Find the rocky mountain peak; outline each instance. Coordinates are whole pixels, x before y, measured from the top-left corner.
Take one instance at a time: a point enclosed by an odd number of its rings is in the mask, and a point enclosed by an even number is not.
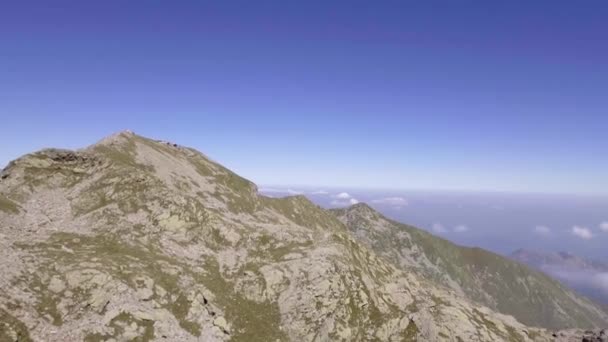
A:
[[[358,213],[376,214],[380,213],[366,203],[364,202],[359,202],[359,203],[351,205],[346,208],[347,211]]]
[[[385,219],[383,215],[378,211],[366,203],[362,202],[344,208],[332,209],[338,216],[342,216],[349,220],[365,221],[374,222]]]
[[[195,150],[174,143],[150,139],[130,132],[120,132],[78,151],[50,149],[32,153],[14,161],[1,174],[0,185],[0,340],[88,340],[250,341],[375,340],[550,341],[550,334],[542,328],[528,327],[504,313],[517,314],[519,320],[535,321],[517,311],[473,303],[467,293],[445,285],[426,273],[410,270],[428,267],[450,274],[453,284],[458,284],[455,274],[474,281],[464,284],[491,298],[492,293],[481,291],[489,280],[471,276],[466,270],[479,268],[481,274],[505,274],[519,281],[530,275],[486,263],[479,265],[467,251],[455,251],[442,240],[418,240],[418,232],[389,221],[364,203],[334,211],[324,210],[302,196],[271,198],[258,195],[256,186]],[[575,309],[571,319],[549,321],[553,324],[595,323],[603,316],[573,299],[559,303],[564,310]],[[558,296],[563,292],[550,292],[552,284],[534,288],[532,282],[526,285],[537,293]],[[449,258],[429,252],[440,249],[451,253]],[[537,308],[523,305],[526,300],[516,303],[535,314]],[[549,300],[539,295],[534,300]]]

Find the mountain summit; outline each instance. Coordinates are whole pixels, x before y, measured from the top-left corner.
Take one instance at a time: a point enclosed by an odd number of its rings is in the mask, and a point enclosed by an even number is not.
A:
[[[479,249],[461,250],[440,239],[392,222],[362,203],[340,212],[325,211],[302,196],[277,199],[259,195],[255,184],[239,176],[195,150],[168,142],[149,139],[127,131],[112,135],[87,148],[75,151],[48,149],[23,156],[9,164],[0,174],[0,341],[133,341],[333,341],[549,341],[553,339],[547,329],[527,327],[517,320],[547,327],[596,326],[607,323],[606,315],[590,304],[539,275]],[[540,307],[548,309],[536,320],[527,315],[524,309],[538,315]],[[504,306],[511,295],[515,310]]]

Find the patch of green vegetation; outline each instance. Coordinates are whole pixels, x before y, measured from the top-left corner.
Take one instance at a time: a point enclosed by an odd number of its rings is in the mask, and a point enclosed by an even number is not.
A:
[[[6,197],[4,195],[0,194],[0,211],[2,211],[11,214],[15,214],[19,213],[19,208],[16,203],[15,203]]]
[[[199,275],[198,281],[213,292],[218,306],[223,309],[227,320],[232,324],[230,333],[232,341],[274,341],[278,340],[283,341],[288,339],[286,335],[281,331],[280,326],[281,322],[279,309],[277,304],[269,301],[257,302],[248,299],[236,292],[232,283],[224,279],[220,273],[218,262],[209,258],[206,262],[205,267],[207,274]]]
[[[191,306],[187,295],[179,284],[180,277],[190,277],[210,290],[214,293],[217,306],[223,310],[227,319],[232,325],[230,335],[234,341],[264,341],[287,340],[286,336],[280,329],[280,313],[277,303],[267,301],[259,303],[248,299],[236,292],[232,283],[222,277],[217,261],[210,259],[204,260],[206,273],[193,272],[187,265],[181,264],[163,254],[151,245],[144,245],[127,243],[128,239],[111,234],[90,236],[68,233],[54,233],[47,242],[30,245],[18,245],[65,268],[72,269],[84,262],[96,263],[95,269],[108,274],[133,288],[138,288],[137,277],[143,276],[151,278],[157,284],[177,299],[162,305],[174,315],[182,328],[195,336],[201,335],[200,325],[186,319]],[[172,267],[179,269],[179,273],[173,274],[167,273],[166,269]],[[103,337],[92,333],[88,338],[91,342]],[[156,293],[153,298],[163,303]]]
[[[136,163],[135,157],[136,153],[136,146],[134,141],[128,138],[125,143],[120,145],[111,146],[103,145],[98,145],[94,147],[94,151],[103,155],[107,158],[113,163],[120,166],[136,167],[137,168],[144,167],[141,165]]]
[[[197,172],[203,177],[212,178],[211,182],[217,185],[217,189],[212,195],[216,198],[225,203],[230,211],[234,213],[254,213],[258,205],[257,198],[255,191],[255,185],[248,180],[239,176],[220,165],[209,160],[197,151],[191,149],[195,154],[188,161],[194,166]]]
[[[415,313],[419,311],[419,308],[417,304],[418,301],[415,298],[414,301],[413,301],[405,307],[405,311],[408,313]]]
[[[369,319],[372,325],[376,327],[381,327],[384,322],[386,321],[386,317],[380,311],[377,306],[372,303],[370,303],[369,308]]]
[[[449,303],[445,301],[439,297],[433,295],[432,294],[431,299],[437,307],[438,306],[449,306]]]
[[[499,336],[504,336],[503,332],[499,330],[495,323],[487,319],[483,313],[482,313],[478,310],[474,308],[473,310],[473,314],[468,317],[474,322],[481,326],[485,327],[487,330],[492,332]]]
[[[532,340],[532,341],[536,341],[541,335],[541,333],[537,331],[531,331],[526,330],[522,331],[528,336],[528,338]]]
[[[227,244],[227,240],[225,238],[222,234],[220,229],[216,227],[212,227],[210,230],[211,236],[213,240],[217,245],[222,246],[226,245]]]
[[[508,340],[510,342],[524,342],[525,340],[521,335],[517,333],[516,329],[511,326],[507,325],[505,325],[505,329],[507,330],[507,334]],[[531,338],[534,342],[535,338]]]
[[[256,248],[251,250],[250,253],[251,257],[263,259],[271,261],[281,261],[285,255],[292,253],[297,253],[310,247],[314,242],[310,240],[305,240],[301,242],[293,242],[287,243],[278,241],[271,236],[266,234],[263,234],[256,238]]]
[[[177,302],[168,302],[162,305],[174,315],[184,329],[194,334],[200,334],[200,330],[193,324],[185,319],[189,305],[184,305],[185,294],[179,285],[180,273],[168,273],[166,269],[175,268],[186,271],[187,267],[166,256],[151,244],[147,245],[129,244],[124,236],[119,236],[112,234],[104,234],[89,236],[70,233],[54,233],[47,242],[30,245],[20,244],[16,246],[28,250],[47,260],[48,265],[42,265],[43,269],[50,269],[50,264],[57,264],[66,269],[78,270],[81,263],[86,262],[94,264],[97,271],[105,273],[137,290],[141,284],[137,281],[139,276],[144,276],[153,280],[155,284],[163,288],[168,293],[173,294],[179,298]],[[48,314],[53,317],[56,323],[60,323],[60,316],[57,311],[57,302],[51,291],[37,278],[21,280],[27,282],[29,288],[40,289],[35,292],[39,299],[39,309],[42,314]],[[85,302],[88,298],[86,293],[80,294],[74,290],[74,297],[82,297],[80,302]]]
[[[227,191],[222,194],[224,195],[223,200],[226,204],[229,210],[234,213],[247,213],[252,214],[255,210],[257,206],[254,198],[250,196],[246,195],[241,195],[235,194],[229,191]]]
[[[348,304],[348,322],[350,326],[356,327],[360,326],[360,321],[362,321],[365,316],[363,312],[362,308],[360,308],[356,300],[355,301],[356,296],[356,292],[350,291],[347,298]]]
[[[270,243],[272,239],[269,235],[263,234],[258,239],[258,243],[261,245],[266,245],[270,244]]]
[[[29,331],[24,323],[19,320],[10,314],[6,311],[0,307],[0,341],[28,342],[33,342],[29,334]]]
[[[269,207],[293,222],[301,226],[312,228],[321,227],[326,228],[343,227],[342,223],[333,215],[326,210],[322,210],[304,196],[298,195],[300,196],[294,196],[282,198],[275,198],[260,196],[260,200],[263,206]]]
[[[418,333],[420,332],[417,326],[414,321],[411,318],[410,320],[407,327],[406,328],[402,333],[402,341],[407,342],[416,342],[417,340]]]
[[[48,149],[24,156],[10,165],[15,168],[17,164],[23,168],[23,186],[27,186],[31,190],[38,186],[49,187],[61,186],[62,187],[72,187],[80,182],[87,174],[88,169],[98,164],[98,160],[87,153],[64,150]]]
[[[32,293],[37,300],[35,306],[38,313],[43,317],[50,318],[50,322],[54,325],[59,326],[63,325],[63,319],[58,307],[60,300],[58,296],[48,289],[48,286],[40,278],[38,274],[33,274],[26,280],[28,286],[26,291]],[[20,277],[19,280],[24,281],[24,277]]]
[[[284,256],[291,253],[300,251],[301,249],[305,249],[311,246],[314,243],[311,241],[307,241],[300,243],[296,243],[284,244],[279,246],[275,245],[271,246],[267,250],[273,260],[277,261],[281,261]]]
[[[195,322],[188,321],[187,316],[190,310],[191,306],[191,302],[184,294],[180,294],[176,300],[171,304],[171,311],[178,320],[180,325],[183,329],[187,331],[191,334],[195,336],[200,336],[201,332],[201,328],[199,324]]]
[[[579,304],[569,296],[559,283],[522,265],[490,252],[477,248],[462,247],[413,227],[389,220],[394,226],[387,233],[375,231],[373,219],[358,217],[347,209],[332,210],[337,215],[348,219],[347,225],[351,231],[363,230],[368,232],[372,249],[389,260],[398,268],[402,250],[410,251],[413,245],[419,248],[418,257],[425,257],[439,269],[428,268],[421,271],[428,280],[441,283],[446,286],[450,286],[449,281],[455,281],[465,291],[468,298],[474,301],[491,307],[500,312],[512,315],[525,324],[533,326],[541,326],[546,328],[585,327],[595,324],[601,324],[597,314]],[[555,310],[556,306],[563,308],[567,314],[560,314],[560,310]],[[406,232],[409,236],[399,237],[399,232]]]
[[[115,202],[120,210],[126,213],[135,213],[141,209],[148,210],[145,204],[157,198],[148,190],[161,186],[159,181],[143,173],[130,173],[122,169],[110,170],[105,171],[103,176],[84,190],[82,195],[73,202],[72,207],[73,212],[78,216],[87,214],[98,209],[105,207]]]

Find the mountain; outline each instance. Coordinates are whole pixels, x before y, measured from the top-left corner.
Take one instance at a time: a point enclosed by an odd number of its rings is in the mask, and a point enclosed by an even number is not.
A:
[[[567,252],[555,252],[551,253],[519,249],[511,254],[511,258],[547,274],[559,280],[568,286],[608,307],[608,263],[584,258],[572,254]]]
[[[79,151],[48,149],[23,156],[9,164],[0,175],[0,341],[318,341],[533,341],[553,340],[549,331],[525,326],[513,318],[472,302],[460,295],[470,292],[436,285],[434,279],[406,269],[387,253],[375,251],[348,223],[348,227],[334,214],[313,204],[302,195],[277,199],[258,195],[256,186],[193,149],[167,142],[152,140],[127,131],[118,133]],[[480,262],[500,262],[456,255],[441,260],[412,245],[408,256],[426,266],[449,270],[445,278],[478,288],[480,293],[493,293],[482,283],[463,283],[463,279],[473,274],[481,276]],[[604,316],[591,305],[557,286],[552,294],[571,297],[560,310],[573,315],[570,321],[560,316],[565,326],[602,324]],[[519,304],[529,300],[534,311],[541,300],[553,301],[542,294],[551,290],[554,283],[532,272],[522,272],[543,284],[523,280],[534,292],[513,292],[530,298],[513,297]],[[431,248],[462,251],[429,235]],[[374,214],[376,229],[401,227]],[[354,214],[369,208],[359,205],[348,211]],[[390,241],[381,240],[382,245],[393,246]],[[510,268],[495,271],[513,272]]]
[[[462,247],[422,230],[390,220],[366,204],[358,204],[348,208],[331,210],[348,228],[357,240],[402,270],[415,272],[430,281],[440,284],[456,293],[499,312],[511,315],[524,324],[549,328],[560,328],[605,326],[608,319],[608,315],[594,303],[576,294],[548,276],[502,256],[477,248]]]

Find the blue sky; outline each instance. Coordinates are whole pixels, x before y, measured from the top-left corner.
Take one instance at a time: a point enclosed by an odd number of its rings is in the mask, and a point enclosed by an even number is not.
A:
[[[608,194],[608,3],[600,1],[468,2],[267,1],[177,2],[162,1],[44,2],[21,1],[3,4],[0,13],[0,166],[24,153],[46,146],[78,148],[120,129],[130,129],[144,135],[166,139],[198,148],[242,175],[261,184],[289,184],[401,189],[450,189]]]

